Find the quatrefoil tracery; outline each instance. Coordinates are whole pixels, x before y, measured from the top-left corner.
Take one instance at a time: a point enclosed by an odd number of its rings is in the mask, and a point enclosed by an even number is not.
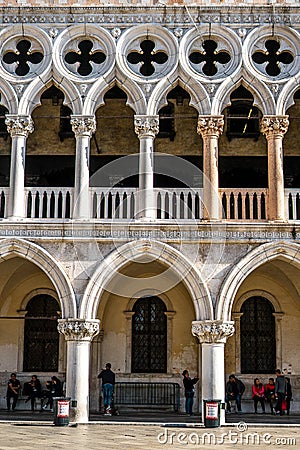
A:
[[[231,58],[230,54],[226,51],[217,51],[218,44],[212,39],[208,39],[203,42],[202,46],[205,51],[193,51],[189,57],[190,61],[194,64],[199,64],[204,62],[202,69],[203,73],[207,76],[213,76],[217,74],[218,70],[217,63],[226,64],[230,62]]]
[[[30,49],[32,44],[29,40],[23,39],[17,43],[15,52],[10,51],[6,53],[3,57],[4,63],[9,64],[17,63],[17,66],[15,70],[16,75],[20,76],[24,76],[28,74],[30,70],[30,65],[27,63],[29,62],[33,64],[39,64],[43,60],[44,56],[41,52],[37,51],[31,51]]]
[[[280,63],[285,64],[291,64],[294,59],[293,55],[288,51],[284,51],[280,52],[280,43],[276,40],[270,39],[265,42],[266,51],[261,50],[257,50],[257,51],[253,53],[252,58],[254,62],[258,64],[262,64],[267,63],[265,68],[266,72],[269,76],[278,76],[281,72]]]
[[[82,40],[78,45],[79,50],[76,52],[72,51],[67,53],[65,56],[65,60],[68,64],[72,64],[79,63],[79,67],[77,68],[77,72],[82,76],[87,76],[93,71],[93,67],[91,63],[99,64],[103,63],[106,59],[106,55],[101,51],[96,51],[92,52],[93,45],[94,45],[92,41],[88,40]]]
[[[140,45],[141,51],[133,51],[128,54],[127,59],[129,63],[134,64],[141,64],[139,71],[143,76],[149,76],[153,75],[155,71],[155,67],[154,63],[161,64],[166,63],[168,59],[168,55],[162,51],[154,52],[155,44],[152,40],[146,39]]]

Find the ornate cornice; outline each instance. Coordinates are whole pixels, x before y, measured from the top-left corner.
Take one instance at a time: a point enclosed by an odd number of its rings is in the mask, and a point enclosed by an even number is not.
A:
[[[32,119],[31,116],[11,115],[6,115],[5,123],[7,127],[8,132],[10,133],[11,137],[18,136],[23,136],[27,138],[29,134],[33,132],[34,130],[34,124]]]
[[[274,136],[278,136],[283,137],[286,132],[287,132],[289,124],[288,116],[277,116],[273,115],[267,116],[268,115],[262,117],[261,124],[261,132],[265,135],[267,139]]]
[[[75,135],[75,137],[82,136],[87,136],[91,138],[93,133],[96,131],[96,120],[94,116],[90,116],[72,115],[71,118],[70,122],[72,126],[72,129]]]
[[[217,116],[206,115],[202,116],[198,117],[197,131],[199,135],[200,133],[202,137],[213,136],[219,137],[222,134],[224,126],[224,121],[223,116]]]
[[[64,335],[67,341],[90,341],[99,333],[100,329],[100,320],[96,319],[92,320],[76,319],[59,319],[57,328],[60,333]]]
[[[135,133],[137,134],[139,138],[146,137],[150,137],[154,138],[159,131],[159,116],[137,115],[135,115],[134,118]]]
[[[227,321],[217,320],[213,321],[209,320],[202,321],[192,321],[192,334],[198,338],[200,343],[225,343],[228,337],[232,336],[234,333],[234,321]]]

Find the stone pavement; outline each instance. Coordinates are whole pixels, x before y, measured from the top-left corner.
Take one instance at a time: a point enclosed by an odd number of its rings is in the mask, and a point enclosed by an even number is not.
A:
[[[73,450],[134,450],[138,449],[149,450],[167,449],[174,450],[185,448],[229,450],[250,448],[254,450],[275,448],[280,449],[300,449],[300,416],[276,417],[269,415],[262,415],[246,414],[241,416],[235,415],[230,416],[231,422],[219,428],[204,428],[200,423],[199,416],[188,417],[182,414],[140,412],[123,414],[119,416],[107,417],[98,414],[92,415],[90,424],[80,425],[73,424],[63,427],[53,425],[53,415],[46,413],[23,411],[17,411],[9,414],[5,411],[0,411],[0,450],[46,450],[50,449]]]

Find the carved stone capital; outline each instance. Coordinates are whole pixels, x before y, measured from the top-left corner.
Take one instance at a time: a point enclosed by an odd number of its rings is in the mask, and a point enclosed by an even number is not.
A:
[[[159,131],[159,116],[136,115],[135,115],[134,118],[135,133],[137,134],[139,138],[146,137],[150,137],[154,138],[157,134]]]
[[[72,129],[74,133],[76,138],[79,136],[87,136],[91,138],[93,133],[96,131],[96,121],[95,116],[90,116],[72,115],[71,118],[70,122],[72,126]]]
[[[213,321],[209,320],[202,321],[192,321],[192,334],[198,338],[200,343],[226,343],[227,338],[233,335],[235,330],[233,321],[227,321],[217,320]]]
[[[67,341],[91,341],[99,333],[100,329],[100,321],[97,319],[90,320],[78,319],[58,319],[58,324],[57,328],[60,333],[64,335]]]
[[[261,120],[261,132],[265,135],[267,139],[274,136],[279,136],[283,138],[284,134],[287,132],[289,124],[288,116],[279,116],[272,115],[268,116],[263,116]]]
[[[8,132],[10,133],[11,137],[18,136],[23,136],[27,138],[29,134],[33,132],[34,130],[34,124],[32,119],[31,116],[10,115],[6,115],[5,123],[7,127]]]
[[[204,115],[198,117],[197,132],[199,135],[200,133],[203,138],[209,136],[216,136],[218,139],[221,134],[222,134],[224,126],[224,120],[223,116],[216,116]]]

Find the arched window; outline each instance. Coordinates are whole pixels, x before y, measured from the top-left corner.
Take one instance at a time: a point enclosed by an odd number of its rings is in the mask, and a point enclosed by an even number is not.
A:
[[[167,326],[166,307],[163,301],[159,297],[145,297],[138,299],[133,308],[134,314],[132,320],[132,372],[139,373],[165,373],[167,370]]]
[[[25,317],[24,342],[24,355],[23,370],[26,372],[58,372],[58,366],[59,334],[57,328],[57,320],[59,316],[59,306],[56,299],[49,295],[43,294],[34,296],[28,303],[27,308],[27,313]]]
[[[243,304],[241,310],[242,314],[240,323],[241,343],[241,372],[251,374],[270,373],[274,373],[276,368],[276,351],[275,328],[274,308],[270,301],[263,297],[257,296],[247,299]]]

